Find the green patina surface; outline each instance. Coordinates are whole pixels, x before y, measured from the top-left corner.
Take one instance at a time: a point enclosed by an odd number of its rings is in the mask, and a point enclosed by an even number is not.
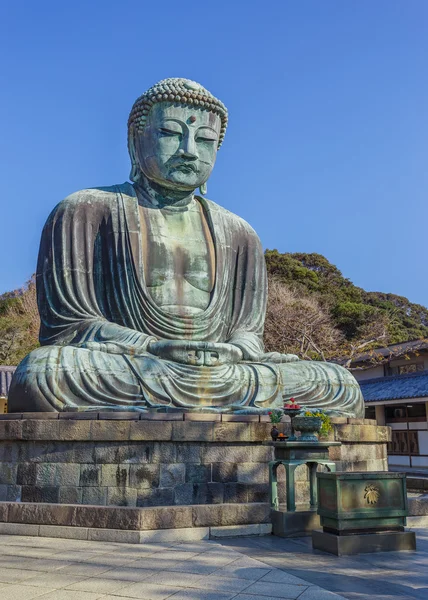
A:
[[[407,504],[406,479],[404,474],[384,472],[371,472],[369,473],[317,473],[318,496],[319,500],[318,513],[321,517],[321,524],[325,528],[343,532],[362,529],[389,529],[403,528],[406,523],[406,517],[408,513]]]
[[[322,408],[335,416],[362,417],[365,412],[360,388],[351,374],[339,365],[298,360],[296,356],[263,350],[263,334],[267,294],[266,266],[259,237],[245,221],[215,203],[195,194],[198,188],[204,193],[226,130],[227,111],[223,104],[198,83],[179,78],[163,80],[144,93],[133,105],[128,124],[128,144],[132,167],[131,183],[80,191],[66,198],[52,212],[43,230],[37,270],[38,301],[42,324],[40,335],[41,346],[25,358],[15,373],[9,396],[9,412],[81,410],[189,410],[223,412],[264,412],[283,404],[283,395],[294,397],[301,406]]]

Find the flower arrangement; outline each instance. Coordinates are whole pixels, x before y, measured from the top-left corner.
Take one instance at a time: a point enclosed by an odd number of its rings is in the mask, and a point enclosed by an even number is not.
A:
[[[280,409],[274,409],[271,411],[269,411],[270,422],[273,424],[277,424],[281,422],[283,414],[283,411]]]
[[[312,410],[306,410],[302,416],[309,417],[317,417],[321,419],[322,423],[321,430],[320,428],[319,435],[321,437],[327,437],[332,430],[333,429],[330,418],[322,409],[316,409]]]

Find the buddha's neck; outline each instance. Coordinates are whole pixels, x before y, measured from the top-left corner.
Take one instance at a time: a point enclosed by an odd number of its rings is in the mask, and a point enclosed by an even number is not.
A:
[[[140,179],[134,185],[137,192],[139,203],[154,208],[181,208],[185,207],[191,203],[194,197],[193,192],[176,190],[169,189],[147,179],[142,173]]]

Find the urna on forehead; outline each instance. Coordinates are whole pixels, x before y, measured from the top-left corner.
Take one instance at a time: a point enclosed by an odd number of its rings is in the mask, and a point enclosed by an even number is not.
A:
[[[221,126],[218,146],[219,148],[224,138],[227,126],[228,118],[227,110],[224,104],[199,83],[183,78],[172,78],[162,80],[150,88],[139,97],[134,104],[131,111],[128,122],[128,130],[129,134],[136,132],[143,132],[148,115],[153,106],[160,103],[165,103],[173,105],[191,107],[210,112],[218,116],[221,122]],[[195,115],[200,111],[195,111]]]

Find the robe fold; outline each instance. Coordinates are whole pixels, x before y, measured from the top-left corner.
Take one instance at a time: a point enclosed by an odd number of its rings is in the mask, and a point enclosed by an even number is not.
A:
[[[38,302],[41,319],[40,346],[24,359],[15,373],[9,397],[9,410],[62,410],[72,407],[92,409],[138,409],[176,407],[189,409],[246,411],[266,409],[282,405],[284,397],[294,397],[302,405],[323,408],[335,414],[363,417],[364,407],[359,386],[350,373],[338,365],[305,361],[277,364],[270,362],[263,348],[263,331],[267,294],[267,281],[264,257],[258,236],[245,221],[212,202],[198,197],[212,235],[215,249],[215,283],[207,310],[195,315],[183,316],[170,314],[155,304],[145,285],[142,236],[154,207],[141,207],[146,213],[142,220],[135,190],[131,184],[79,191],[61,202],[50,215],[43,231],[37,269]],[[181,364],[158,358],[146,350],[149,342],[157,339],[231,343],[242,349],[243,362],[233,364],[204,367]]]

